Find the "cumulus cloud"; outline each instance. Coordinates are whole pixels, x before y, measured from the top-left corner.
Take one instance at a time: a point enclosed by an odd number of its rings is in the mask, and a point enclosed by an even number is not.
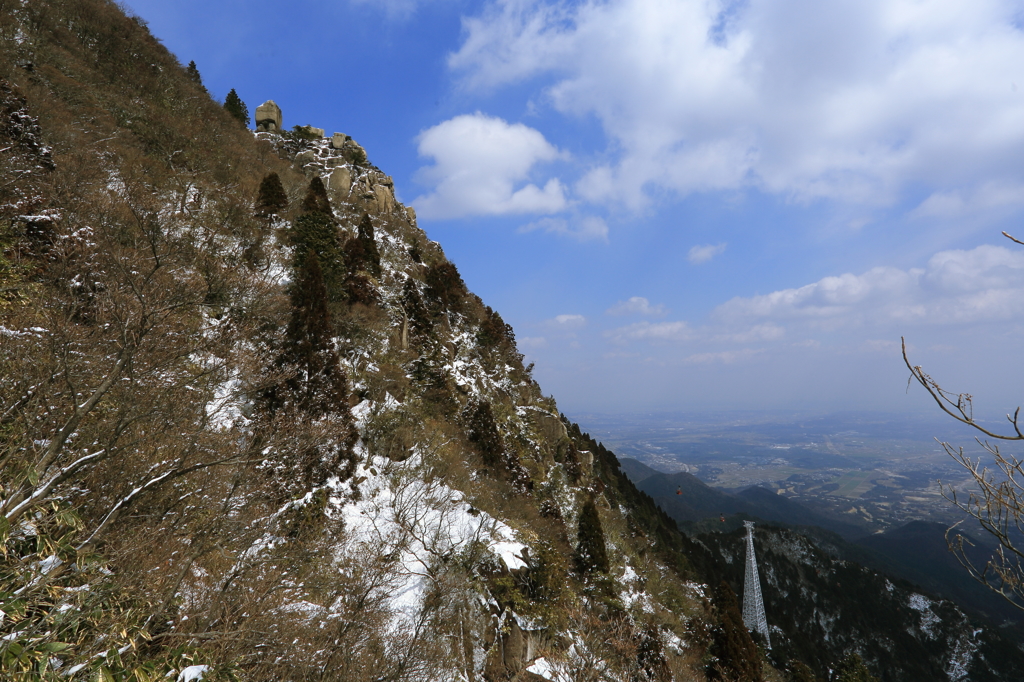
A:
[[[801,320],[823,328],[836,328],[888,323],[965,324],[1019,319],[1024,312],[1024,253],[999,246],[983,245],[971,250],[953,250],[937,253],[928,262],[926,267],[906,270],[890,267],[877,267],[859,275],[849,273],[827,277],[808,285],[751,297],[737,297],[719,306],[713,313],[713,318],[726,323],[744,323],[754,320]]]
[[[539,131],[519,123],[511,124],[499,118],[479,113],[457,116],[424,131],[417,138],[419,155],[433,159],[434,163],[417,171],[417,180],[433,190],[413,201],[417,214],[429,219],[457,218],[476,215],[525,214],[547,214],[559,212],[566,207],[565,189],[557,178],[551,178],[542,187],[528,182],[531,172],[538,163],[553,161],[564,156],[556,147],[549,143]]]
[[[1019,27],[1019,3],[1010,0],[867,0],[813,3],[796,0],[583,0],[575,4],[551,0],[493,0],[480,15],[464,20],[465,41],[449,62],[469,88],[490,89],[539,77],[548,82],[547,99],[562,114],[595,116],[601,123],[615,155],[589,170],[575,188],[583,198],[642,206],[651,190],[668,189],[682,193],[753,186],[794,199],[825,197],[876,205],[893,202],[906,187],[927,187],[940,201],[956,188],[1013,187],[1024,184],[1024,100],[1019,64],[1024,63],[1024,34]]]
[[[662,304],[651,305],[648,299],[644,297],[635,296],[625,301],[619,302],[614,305],[605,311],[608,315],[618,316],[636,314],[648,316],[660,316],[665,314],[665,308]]]
[[[569,220],[562,218],[555,218],[545,217],[518,228],[520,232],[527,232],[538,230],[571,238],[581,242],[594,241],[608,242],[608,227],[604,220],[595,216],[587,216],[579,219]]]
[[[721,243],[716,245],[695,245],[689,250],[687,258],[691,264],[701,264],[706,262],[725,251],[726,247],[726,243]]]

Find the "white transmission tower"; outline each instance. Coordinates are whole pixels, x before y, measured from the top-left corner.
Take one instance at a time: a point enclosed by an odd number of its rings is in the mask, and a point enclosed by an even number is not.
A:
[[[746,558],[742,616],[744,624],[750,631],[756,631],[763,636],[766,646],[770,649],[769,631],[766,619],[754,549],[753,522],[745,520],[744,524],[747,529],[746,546]]]

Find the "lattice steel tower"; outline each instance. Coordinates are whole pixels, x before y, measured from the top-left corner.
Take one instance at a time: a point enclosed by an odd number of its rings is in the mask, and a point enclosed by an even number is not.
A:
[[[751,631],[759,632],[764,638],[766,646],[770,649],[769,631],[766,619],[754,549],[753,522],[745,520],[744,524],[747,529],[745,577],[743,596],[743,606],[742,615],[745,626]]]

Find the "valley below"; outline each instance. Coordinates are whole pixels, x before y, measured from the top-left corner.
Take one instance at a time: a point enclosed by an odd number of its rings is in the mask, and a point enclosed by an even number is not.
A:
[[[825,515],[859,527],[865,534],[878,533],[919,519],[952,525],[963,516],[942,494],[943,488],[969,489],[970,475],[944,451],[936,437],[964,450],[974,458],[984,454],[967,428],[934,416],[897,416],[882,414],[815,415],[762,413],[703,414],[664,413],[623,415],[579,414],[572,415],[592,436],[623,457],[635,459],[663,473],[688,472],[710,486],[732,493],[752,486],[764,487]]]

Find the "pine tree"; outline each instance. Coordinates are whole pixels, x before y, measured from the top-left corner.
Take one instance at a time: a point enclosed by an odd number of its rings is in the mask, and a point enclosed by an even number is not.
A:
[[[584,577],[597,573],[608,573],[610,568],[601,520],[594,500],[591,496],[582,507],[578,523],[577,545],[574,555],[574,561],[577,573]]]
[[[272,172],[264,177],[260,185],[256,206],[257,212],[265,215],[275,214],[284,209],[288,206],[288,198],[277,172]]]
[[[408,319],[411,331],[417,336],[421,336],[429,332],[432,327],[428,312],[419,293],[413,277],[408,277],[403,287],[402,306]]]
[[[427,287],[427,294],[435,308],[440,311],[460,312],[467,292],[466,287],[455,265],[447,261],[428,267],[425,276],[425,280]]]
[[[186,68],[186,73],[189,79],[201,87],[203,87],[203,85],[200,73],[194,61],[194,60],[189,62],[188,66]]]
[[[470,443],[481,457],[485,465],[508,479],[513,490],[522,495],[532,489],[532,481],[516,452],[508,449],[497,427],[490,403],[485,400],[480,400],[467,406],[463,414],[462,420],[466,426]]]
[[[321,266],[326,284],[329,300],[338,301],[344,299],[346,272],[345,264],[340,245],[337,227],[332,217],[320,211],[301,215],[293,222],[292,239],[295,249],[294,258],[296,271],[300,271],[308,254],[315,254]]]
[[[224,108],[228,113],[240,122],[247,127],[249,123],[249,113],[246,104],[243,102],[234,89],[231,89],[225,99]]]
[[[188,61],[188,65],[185,69],[185,74],[190,81],[203,88],[203,77],[200,76],[199,69],[196,65],[196,60]]]
[[[305,213],[322,213],[329,216],[333,216],[332,210],[327,193],[326,188],[321,178],[317,176],[310,181],[307,191],[302,203],[302,211]]]
[[[297,454],[306,485],[321,485],[332,473],[344,479],[351,475],[355,465],[353,449],[358,436],[350,410],[348,381],[334,348],[326,288],[316,252],[310,252],[297,270],[290,293],[292,313],[285,335],[285,345],[275,365],[290,375],[284,382],[267,390],[262,397],[265,408],[271,416],[280,413],[288,414],[288,420],[315,421],[331,416],[335,427],[331,438],[306,447]]]
[[[357,229],[358,238],[363,247],[365,255],[365,263],[368,271],[376,277],[380,277],[380,257],[378,248],[375,239],[374,230],[370,216],[365,213]]]

